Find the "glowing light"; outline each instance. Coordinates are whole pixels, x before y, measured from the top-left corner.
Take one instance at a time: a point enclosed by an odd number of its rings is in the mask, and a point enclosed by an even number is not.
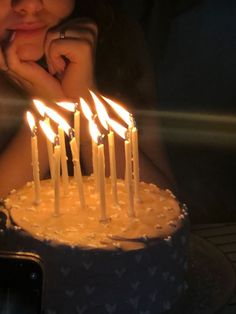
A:
[[[35,121],[34,117],[31,112],[30,113],[28,110],[26,114],[28,123],[32,132],[34,132],[35,126]]]
[[[89,128],[91,136],[94,142],[98,144],[99,138],[101,138],[102,135],[101,134],[96,124],[93,120],[90,120],[89,123]]]
[[[126,128],[114,120],[113,119],[109,119],[109,124],[112,129],[121,137],[125,140],[127,139],[127,128]]]
[[[77,105],[75,103],[71,102],[61,101],[63,102],[56,102],[57,105],[71,112],[75,112]]]
[[[93,118],[93,114],[90,108],[86,102],[83,98],[80,98],[80,103],[82,111],[88,121],[92,120]]]
[[[55,143],[56,134],[54,132],[50,126],[51,125],[49,125],[45,122],[40,120],[39,122],[42,129],[45,134],[49,140],[50,141],[53,143]]]
[[[110,118],[109,117],[105,107],[103,104],[96,95],[96,94],[91,91],[90,92],[90,93],[94,101],[94,102],[98,116],[99,119],[103,127],[107,130],[108,130],[108,122]]]
[[[112,100],[106,97],[102,96],[102,97],[113,109],[125,122],[128,126],[132,126],[133,122],[132,116],[131,113],[130,113],[119,104]]]
[[[68,136],[69,136],[69,132],[71,129],[70,125],[68,124],[66,120],[62,117],[54,110],[48,107],[46,107],[46,113],[48,117],[49,117],[61,127]]]
[[[45,104],[41,101],[37,99],[33,99],[33,102],[36,108],[41,116],[44,117],[46,113],[46,108]]]

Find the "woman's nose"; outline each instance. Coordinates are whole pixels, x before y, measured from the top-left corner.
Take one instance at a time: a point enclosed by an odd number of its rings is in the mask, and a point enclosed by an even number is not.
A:
[[[19,13],[24,15],[28,14],[33,15],[41,10],[43,6],[42,0],[16,0],[18,1],[13,1],[13,3],[12,5],[14,10]]]

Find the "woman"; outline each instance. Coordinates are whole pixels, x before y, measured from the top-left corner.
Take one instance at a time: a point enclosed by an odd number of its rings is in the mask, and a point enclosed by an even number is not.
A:
[[[101,92],[116,98],[121,98],[131,108],[145,106],[149,103],[154,104],[155,100],[152,81],[148,68],[143,60],[145,56],[145,51],[135,29],[131,27],[120,13],[112,8],[110,1],[90,1],[58,0],[55,6],[54,0],[19,0],[15,1],[5,0],[1,6],[0,25],[1,52],[0,61],[0,66],[3,71],[1,88],[5,94],[8,90],[10,95],[14,93],[18,99],[26,99],[30,97],[39,97],[52,101],[65,99],[76,100],[81,96],[89,100],[88,89],[97,89]],[[11,141],[5,145],[0,157],[0,171],[1,175],[0,196],[5,197],[12,188],[17,188],[31,178],[32,174],[30,158],[30,133],[27,126],[21,123],[21,127],[15,132]],[[167,180],[162,174],[157,172],[152,149],[146,147],[147,154],[141,153],[140,167],[143,171],[143,178],[155,182]],[[83,127],[81,152],[84,170],[86,174],[91,172],[90,153],[90,147],[87,140],[88,136],[87,129]],[[41,176],[44,177],[48,169],[48,165],[44,136],[39,132],[39,144]],[[118,175],[123,176],[122,170],[123,158],[123,153],[118,161]],[[133,34],[133,50],[130,46],[130,42],[126,40],[127,36],[123,36],[124,32]],[[160,149],[157,155],[162,156]],[[123,147],[121,141],[118,146]]]

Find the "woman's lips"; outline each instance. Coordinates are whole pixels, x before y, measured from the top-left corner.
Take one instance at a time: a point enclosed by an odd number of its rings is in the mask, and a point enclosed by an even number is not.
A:
[[[12,30],[14,32],[16,36],[29,37],[36,36],[41,34],[48,28],[44,25],[40,24],[20,24],[11,28],[11,32]]]

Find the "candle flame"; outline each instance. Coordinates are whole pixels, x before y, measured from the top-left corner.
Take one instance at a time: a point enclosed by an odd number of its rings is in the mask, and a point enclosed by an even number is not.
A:
[[[125,109],[119,104],[112,100],[106,97],[102,96],[102,97],[113,109],[125,122],[128,126],[132,126],[133,122],[131,113],[129,112]]]
[[[93,116],[93,114],[90,108],[86,102],[83,98],[80,98],[80,103],[82,111],[88,121],[92,120]]]
[[[90,120],[89,123],[89,128],[91,136],[94,142],[98,144],[99,138],[101,138],[101,134],[96,124],[93,120]]]
[[[46,107],[46,114],[63,129],[65,133],[69,136],[69,132],[71,128],[70,126],[64,118],[59,115],[56,111],[48,107]]]
[[[94,101],[94,102],[98,116],[99,119],[103,127],[107,130],[108,130],[108,122],[110,118],[109,117],[105,107],[103,104],[96,95],[96,94],[91,91],[90,92],[90,93]]]
[[[46,113],[46,107],[43,102],[37,99],[33,99],[33,102],[36,108],[41,116],[44,117]]]
[[[45,134],[49,140],[53,143],[55,142],[56,135],[49,124],[41,120],[39,122],[42,129]]]
[[[35,126],[35,121],[34,117],[30,111],[29,112],[28,110],[26,114],[28,123],[31,130],[33,133]]]
[[[63,102],[56,102],[57,105],[71,112],[75,112],[76,111],[76,107],[77,107],[75,103],[71,102],[61,101]]]
[[[113,119],[109,119],[109,124],[112,129],[121,137],[125,140],[127,139],[127,128],[126,128],[114,120]]]

